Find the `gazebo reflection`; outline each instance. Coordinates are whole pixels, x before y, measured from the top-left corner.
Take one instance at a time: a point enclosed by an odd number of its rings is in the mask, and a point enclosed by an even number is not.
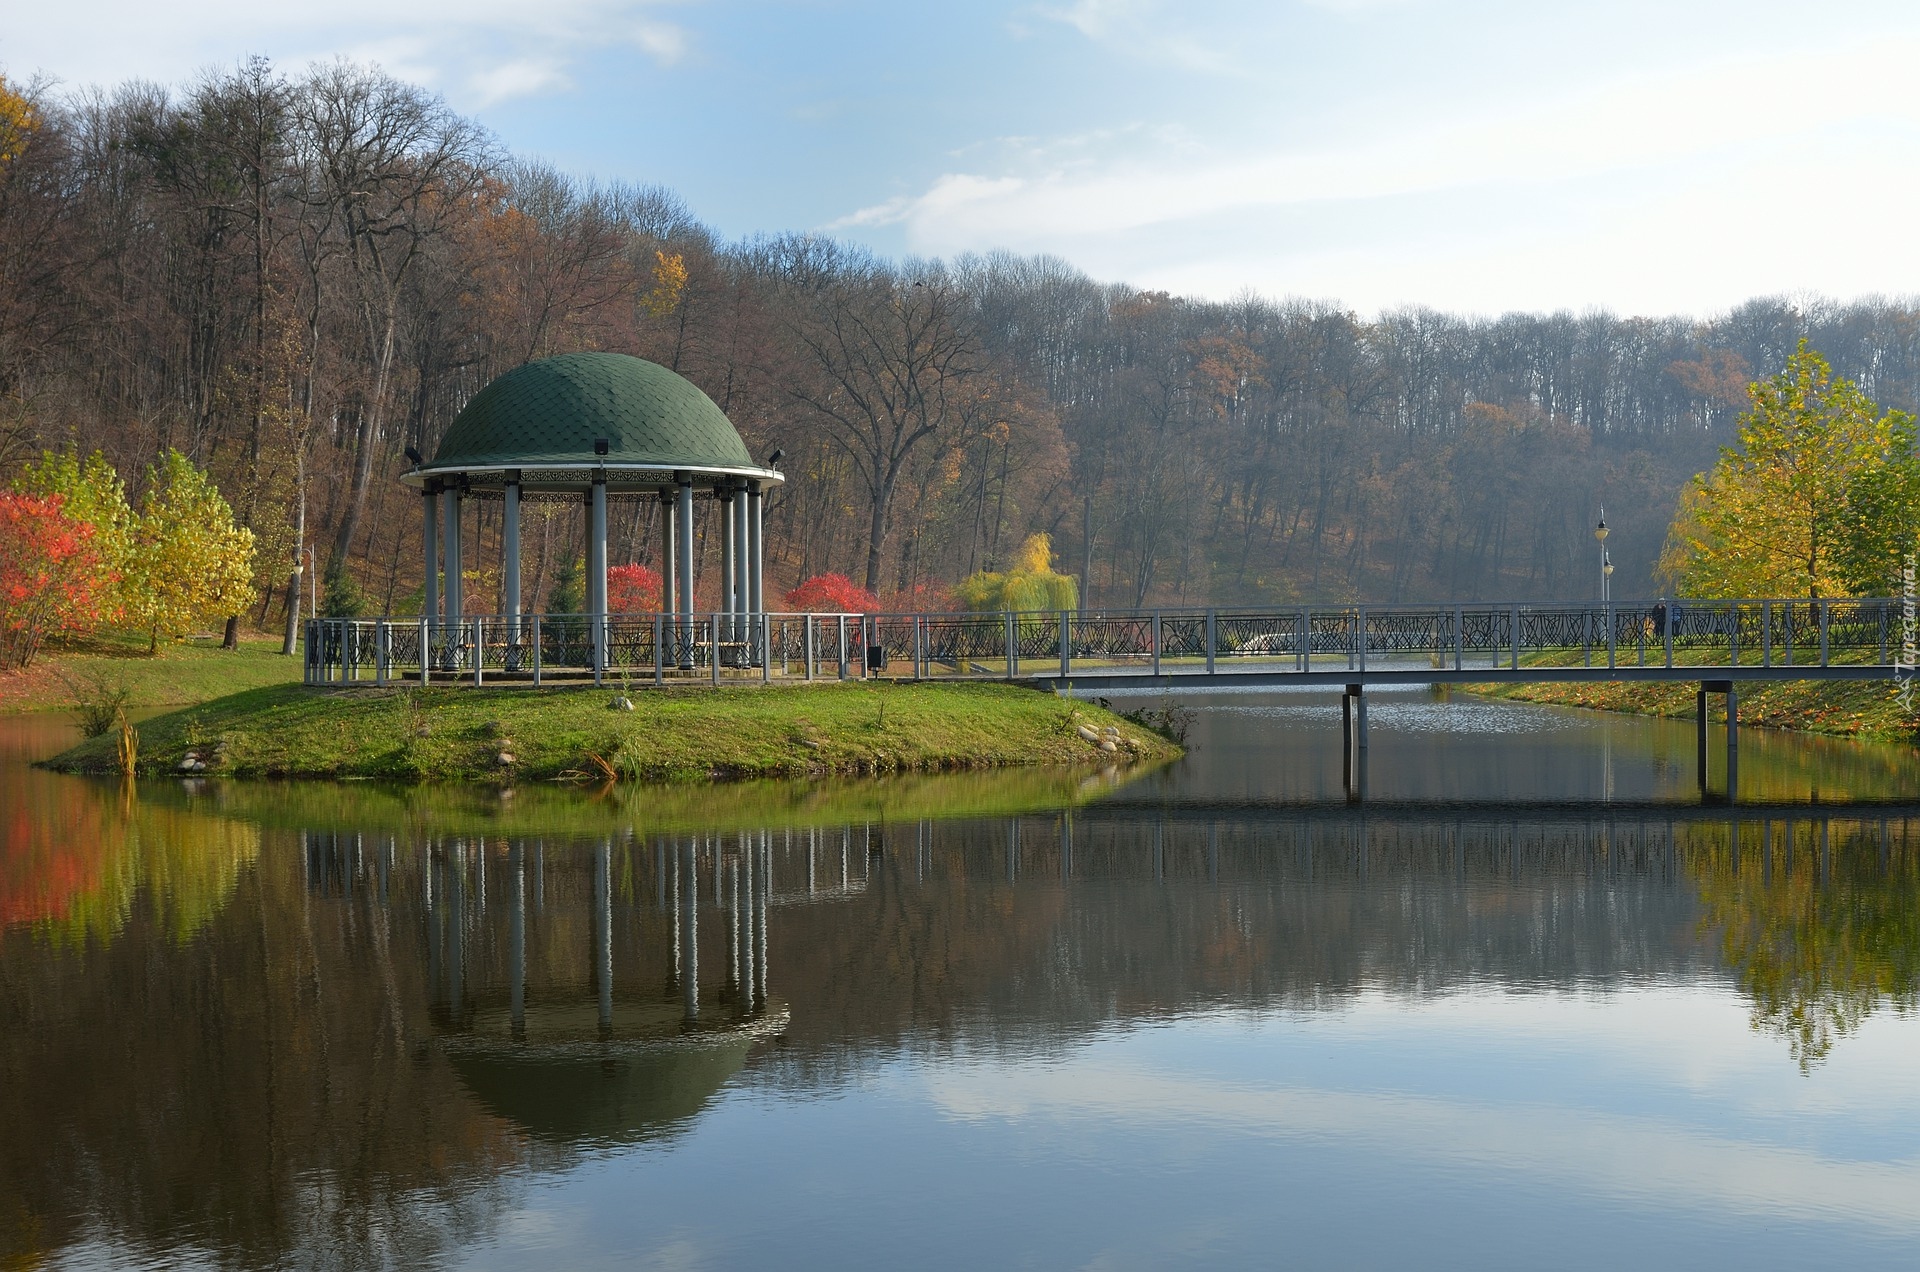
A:
[[[543,1139],[625,1144],[652,1138],[687,1122],[745,1063],[754,1044],[784,1032],[788,1010],[768,996],[766,931],[772,851],[761,834],[637,845],[610,840],[550,846],[546,841],[436,841],[423,856],[423,919],[437,1044],[471,1093],[490,1110]],[[702,918],[709,956],[719,935],[725,940],[725,981],[702,980]]]

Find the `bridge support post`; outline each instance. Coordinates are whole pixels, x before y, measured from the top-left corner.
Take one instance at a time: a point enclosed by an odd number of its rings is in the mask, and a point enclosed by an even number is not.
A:
[[[1723,694],[1725,701],[1727,716],[1726,758],[1727,798],[1732,801],[1737,795],[1738,743],[1738,702],[1735,682],[1728,679],[1701,681],[1696,694],[1696,760],[1698,789],[1705,795],[1709,787],[1708,716],[1708,696],[1712,693]]]
[[[1727,732],[1727,754],[1726,761],[1727,783],[1727,796],[1730,801],[1737,797],[1738,751],[1738,708],[1737,691],[1730,680],[1726,692]]]
[[[1349,684],[1344,687],[1342,699],[1343,741],[1349,752],[1365,752],[1368,747],[1367,708],[1363,684]]]
[[[1367,708],[1363,684],[1351,683],[1344,686],[1342,698],[1343,786],[1350,800],[1365,790],[1368,749]]]
[[[1696,764],[1698,788],[1703,794],[1707,787],[1708,776],[1707,769],[1708,760],[1707,739],[1707,692],[1704,681],[1696,693]]]
[[[1342,698],[1342,770],[1343,790],[1350,792],[1353,788],[1354,748],[1353,741],[1352,697],[1350,693],[1343,691]]]

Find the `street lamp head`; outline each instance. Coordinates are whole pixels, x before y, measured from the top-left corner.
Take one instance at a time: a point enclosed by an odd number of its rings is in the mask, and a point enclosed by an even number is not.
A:
[[[1594,535],[1597,541],[1604,542],[1607,536],[1609,531],[1604,519],[1604,513],[1602,516],[1595,530]]]

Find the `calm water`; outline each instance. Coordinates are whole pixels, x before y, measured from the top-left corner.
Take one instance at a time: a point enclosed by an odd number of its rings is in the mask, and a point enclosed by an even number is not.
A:
[[[1412,694],[1376,696],[1365,798],[1350,796],[1340,767],[1337,698],[1296,694],[1196,699],[1190,758],[1140,778],[1050,774],[854,786],[593,794],[154,784],[132,791],[41,774],[24,761],[62,742],[47,721],[0,720],[0,1265],[311,1267],[1574,1267],[1913,1267],[1920,1250],[1920,768],[1907,753],[1744,731],[1738,805],[1700,800],[1689,726]]]

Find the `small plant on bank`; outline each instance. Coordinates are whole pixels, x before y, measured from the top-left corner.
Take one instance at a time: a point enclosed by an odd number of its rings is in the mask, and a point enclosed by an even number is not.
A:
[[[132,696],[132,690],[124,675],[110,675],[104,672],[82,674],[76,677],[61,676],[73,704],[73,713],[85,738],[99,737],[115,727],[124,718],[124,711]]]
[[[121,775],[130,780],[135,776],[138,758],[138,734],[122,712],[117,716],[118,732],[116,750],[116,756]]]

